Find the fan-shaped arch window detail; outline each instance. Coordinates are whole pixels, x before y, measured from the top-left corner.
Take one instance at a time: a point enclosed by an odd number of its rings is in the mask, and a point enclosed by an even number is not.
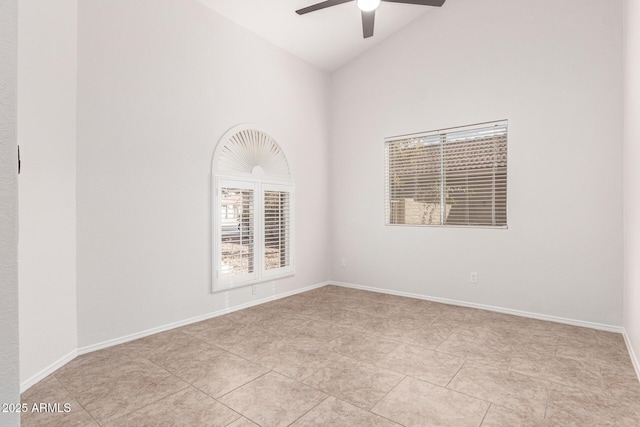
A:
[[[292,275],[294,271],[294,185],[289,162],[282,148],[270,135],[254,126],[240,125],[231,130],[218,142],[212,162],[213,216],[212,221],[213,275],[213,292],[220,291]]]
[[[286,181],[292,180],[288,161],[282,149],[272,137],[262,131],[254,129],[244,129],[235,133],[228,138],[220,148],[217,159],[216,172],[220,174],[252,176],[259,178],[265,178]]]

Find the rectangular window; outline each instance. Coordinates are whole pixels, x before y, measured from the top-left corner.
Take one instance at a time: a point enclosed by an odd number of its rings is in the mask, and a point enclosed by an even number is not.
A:
[[[214,273],[213,290],[218,291],[260,282],[290,275],[294,273],[292,236],[293,224],[293,185],[284,185],[236,180],[216,179],[216,195],[214,209],[218,212],[214,217]]]
[[[385,209],[387,225],[419,225],[496,227],[507,228],[507,121],[499,121],[485,124],[398,137],[387,138],[385,142]]]

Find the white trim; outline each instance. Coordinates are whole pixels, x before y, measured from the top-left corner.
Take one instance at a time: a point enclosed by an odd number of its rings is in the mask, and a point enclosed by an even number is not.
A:
[[[240,310],[294,295],[300,293],[319,288],[332,283],[330,282],[321,282],[321,283],[278,294],[232,307],[230,307],[183,320],[120,337],[83,347],[78,349],[78,355],[82,355],[149,336],[162,332],[213,318]]]
[[[23,393],[40,381],[78,356],[79,354],[77,349],[75,349],[59,359],[30,378],[20,384],[20,393]]]
[[[640,362],[633,349],[628,336],[623,327],[588,322],[510,309],[435,297],[358,285],[342,282],[326,281],[317,284],[274,295],[247,303],[204,314],[199,316],[142,331],[121,337],[82,347],[72,351],[27,380],[21,383],[20,388],[22,393],[78,356],[142,338],[179,327],[188,325],[261,304],[323,287],[327,285],[334,285],[349,288],[443,303],[452,305],[475,308],[530,318],[613,332],[622,333],[637,375],[640,380]]]
[[[529,312],[506,308],[468,302],[457,300],[428,296],[424,295],[383,289],[341,282],[332,281],[328,284],[350,288],[380,293],[412,298],[459,306],[479,309],[541,320],[606,331],[618,333],[623,333],[623,328],[620,326],[609,325],[585,321],[570,319],[548,315]]]
[[[286,142],[284,146],[281,139],[269,129],[264,126],[251,122],[244,122],[236,125],[227,130],[218,141],[217,143],[212,157],[210,170],[212,175],[220,173],[216,169],[217,162],[223,149],[231,138],[238,133],[247,130],[255,130],[263,133],[274,141],[281,151],[282,151],[287,162],[289,176],[286,182],[294,182],[294,171],[289,159]],[[227,171],[226,175],[229,175]],[[241,174],[240,176],[245,176]]]
[[[508,126],[508,118],[494,121],[484,122],[468,125],[458,126],[414,133],[410,134],[404,134],[387,137],[384,138],[385,142],[399,140],[403,139],[418,138],[436,135],[447,132],[456,131],[463,131],[487,128],[491,125],[498,126]]]
[[[637,376],[639,381],[640,381],[640,362],[632,346],[631,341],[625,329],[623,327],[623,332],[622,332],[628,351]]]
[[[21,383],[19,392],[24,393],[28,389],[77,357],[85,354],[142,338],[179,327],[202,321],[247,308],[283,298],[311,290],[323,287],[332,283],[327,281],[313,285],[274,295],[247,303],[205,314],[184,320],[113,339],[94,344],[76,349],[61,358],[27,380]]]

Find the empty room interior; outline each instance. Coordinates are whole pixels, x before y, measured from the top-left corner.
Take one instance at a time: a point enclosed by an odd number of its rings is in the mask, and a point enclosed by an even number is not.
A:
[[[2,166],[2,262],[0,420],[2,426],[557,426],[639,426],[640,418],[640,0],[517,0],[335,1],[291,0],[3,0],[1,14]]]

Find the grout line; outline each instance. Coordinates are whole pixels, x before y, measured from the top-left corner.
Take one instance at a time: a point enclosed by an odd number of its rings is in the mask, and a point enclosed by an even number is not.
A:
[[[186,390],[192,386],[187,383],[187,387],[171,393],[158,399],[148,403],[138,408],[136,408],[130,411],[115,418],[109,419],[106,423],[108,424],[134,413],[159,402],[172,396],[182,392]],[[100,426],[104,424],[98,423]]]
[[[388,419],[372,411],[372,409],[409,378],[424,382],[481,401],[486,402],[489,404],[480,422],[482,424],[492,406],[503,407],[501,405],[461,392],[450,387],[451,383],[457,376],[463,368],[474,361],[463,355],[444,352],[438,350],[452,335],[458,331],[465,331],[461,322],[459,327],[454,327],[443,341],[434,348],[426,347],[384,336],[378,331],[365,327],[360,330],[357,323],[355,326],[343,326],[326,319],[311,318],[289,313],[284,313],[283,316],[293,319],[296,318],[304,319],[306,323],[308,318],[313,321],[318,321],[330,325],[337,330],[343,330],[345,331],[328,341],[313,347],[310,352],[316,354],[321,349],[327,347],[330,343],[339,338],[351,334],[362,335],[366,337],[370,337],[375,340],[376,348],[378,341],[388,341],[397,344],[395,348],[387,352],[381,352],[385,354],[375,362],[341,354],[333,350],[331,352],[335,354],[338,358],[329,362],[304,378],[300,379],[292,378],[273,369],[263,365],[255,360],[248,359],[247,357],[219,347],[215,344],[215,340],[211,341],[199,335],[193,335],[184,331],[181,332],[199,342],[205,343],[220,352],[211,358],[213,360],[224,355],[235,357],[262,368],[266,371],[262,374],[238,386],[222,395],[218,398],[207,393],[182,378],[168,369],[152,361],[149,356],[132,353],[130,356],[134,359],[147,360],[152,364],[173,376],[186,384],[186,387],[155,400],[141,407],[119,416],[105,422],[111,422],[131,414],[186,390],[191,388],[203,393],[229,409],[241,417],[231,422],[233,423],[243,417],[255,422],[245,415],[233,409],[219,400],[225,397],[243,387],[271,373],[287,378],[297,384],[319,391],[327,396],[293,421],[295,422],[316,408],[331,397],[349,404],[372,415]],[[306,379],[327,368],[344,358],[396,372],[403,377],[383,396],[377,400],[367,409],[340,398],[320,389],[304,383]],[[386,367],[377,365],[394,351],[404,345],[419,348],[443,355],[462,360],[462,363],[451,377],[445,386],[426,381]],[[551,392],[555,385],[559,385],[591,394],[598,394],[598,393],[578,387],[567,385],[546,379],[512,370],[512,362],[507,366],[506,371],[515,373],[540,381],[545,381],[548,385],[548,392],[546,398],[544,414],[544,418],[546,418],[549,405]],[[559,345],[563,337],[559,335],[555,335],[556,341],[555,349],[544,357],[554,359],[566,359],[558,355]],[[584,363],[597,367],[600,378],[600,386],[604,391],[604,385],[602,381],[602,366],[598,363],[587,361],[577,360],[570,358],[565,358],[581,364]],[[68,389],[53,372],[54,377],[86,413],[97,423],[101,425],[80,403],[74,394],[70,393]],[[369,312],[342,308],[340,310],[346,310],[374,319],[384,318],[384,316],[371,315]],[[237,328],[251,327],[256,330],[263,330],[257,326],[255,321],[246,322],[237,322]],[[263,354],[259,351],[251,354],[253,356],[259,355],[258,359],[266,354],[279,353],[282,349],[276,348],[269,351]],[[364,304],[372,303],[375,304],[386,304],[391,307],[395,304],[376,301],[371,301],[366,299],[360,300]],[[351,301],[359,301],[358,297],[349,295],[348,297],[339,296],[339,298],[345,298]],[[268,335],[279,339],[282,337],[278,334],[264,330]],[[429,324],[430,327],[435,321],[443,315],[440,312]],[[483,362],[478,362],[484,365],[495,366],[495,363]],[[414,330],[411,328],[398,328],[397,331]],[[406,315],[410,317],[412,312],[409,306]],[[323,304],[322,299],[314,302],[316,304]],[[334,300],[333,295],[330,301],[325,304],[331,304]],[[100,359],[96,361],[98,365],[105,360]],[[395,423],[402,424],[397,421],[390,419],[389,420]],[[238,336],[237,339],[241,340],[243,336]],[[400,312],[397,317],[403,316]],[[290,298],[296,298],[295,295]]]
[[[490,409],[494,404],[490,402],[490,403],[485,412],[478,426],[479,427],[481,427]]]
[[[295,419],[290,423],[287,425],[290,426],[294,424],[294,423],[303,417],[323,403],[332,396],[331,395],[327,393],[322,393],[326,395],[326,397],[321,401],[306,411]]]
[[[444,387],[445,388],[451,390],[449,387],[450,384],[460,371],[467,363],[469,360],[465,358],[465,360],[455,373],[447,383]]]
[[[551,395],[552,390],[553,392],[553,383],[550,383],[545,403],[545,408],[544,412],[543,419],[547,419],[547,411],[549,406],[549,402]]]
[[[403,374],[404,376],[382,397],[376,401],[373,405],[366,410],[372,413],[374,412],[370,411],[379,403],[383,400],[394,390],[403,382],[409,377],[405,374]]]
[[[70,391],[64,384],[55,374],[55,371],[53,374],[53,378],[55,378],[58,383],[64,388],[67,393],[73,400],[77,402],[80,407],[89,415],[91,419],[93,419],[96,423],[97,424],[101,426],[102,424],[97,421],[94,417],[82,404],[75,394]]]
[[[272,370],[270,370],[248,381],[229,391],[217,397],[209,395],[212,397],[217,400],[221,399],[225,397],[234,392],[240,388],[265,376],[272,372],[276,374],[280,374]]]

